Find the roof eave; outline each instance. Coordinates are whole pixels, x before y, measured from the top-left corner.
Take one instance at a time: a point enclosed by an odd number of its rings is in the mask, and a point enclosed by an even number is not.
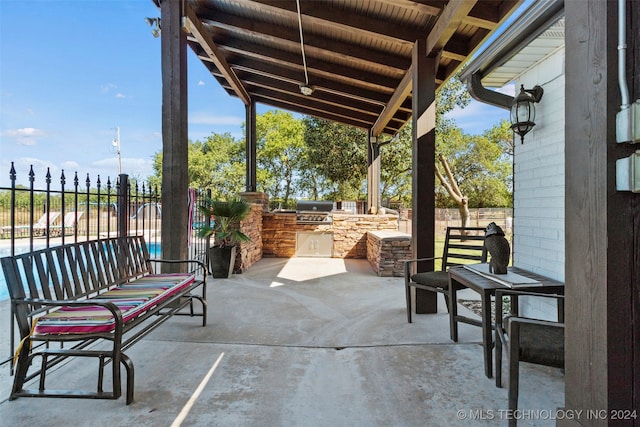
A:
[[[485,77],[505,63],[541,34],[552,24],[564,15],[564,0],[536,0],[497,37],[489,44],[481,48],[481,52],[478,56],[471,60],[460,74],[460,80],[465,83],[470,83],[471,76],[475,74]]]

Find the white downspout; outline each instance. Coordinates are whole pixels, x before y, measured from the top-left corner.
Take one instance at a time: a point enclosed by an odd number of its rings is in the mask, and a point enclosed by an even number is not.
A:
[[[625,0],[618,0],[618,69],[619,83],[621,95],[621,111],[629,108],[629,92],[626,79],[626,52],[627,48],[626,39],[626,7]]]
[[[626,0],[618,0],[618,72],[621,101],[620,111],[616,115],[616,143],[622,143],[626,142],[635,143],[640,142],[640,100],[636,100],[633,104],[630,104],[629,97],[629,90],[627,85],[626,66],[626,52],[627,48],[626,39]]]

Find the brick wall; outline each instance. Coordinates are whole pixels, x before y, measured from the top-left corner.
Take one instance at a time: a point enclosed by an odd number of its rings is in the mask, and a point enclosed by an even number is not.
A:
[[[514,182],[513,264],[517,266],[557,280],[564,281],[565,242],[565,183],[564,129],[565,119],[565,94],[564,49],[560,49],[520,76],[516,88],[522,83],[527,89],[539,84],[544,90],[543,98],[536,106],[536,125],[530,133],[525,136],[524,145],[517,138],[515,144]],[[556,319],[557,306],[548,299],[534,298],[526,298],[520,303],[521,314],[534,317]]]
[[[527,89],[536,85],[543,86],[544,94],[540,102],[536,106],[536,125],[530,133],[526,135],[523,144],[516,137],[515,148],[514,177],[514,224],[513,263],[517,266],[557,280],[564,281],[564,226],[565,219],[564,208],[565,197],[564,172],[564,101],[565,95],[564,60],[564,49],[561,49],[520,76],[517,82],[517,88],[522,83]]]

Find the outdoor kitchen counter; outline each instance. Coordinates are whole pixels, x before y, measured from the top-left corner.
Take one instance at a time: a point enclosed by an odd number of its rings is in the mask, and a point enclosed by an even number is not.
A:
[[[405,274],[403,269],[404,265],[403,261],[411,258],[411,235],[403,232],[388,230],[368,231],[367,248],[367,259],[374,270],[380,277],[387,276],[401,277]]]
[[[263,257],[279,257],[288,258],[296,256],[296,245],[297,233],[304,232],[333,233],[333,243],[332,258],[354,258],[367,259],[367,233],[371,231],[380,231],[385,230],[397,233],[398,221],[395,215],[378,215],[350,214],[338,212],[331,212],[332,222],[308,224],[298,222],[296,212],[271,212],[262,214],[262,233]]]

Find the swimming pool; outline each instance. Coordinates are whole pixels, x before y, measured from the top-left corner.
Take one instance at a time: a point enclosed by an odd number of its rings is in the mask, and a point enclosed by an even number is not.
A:
[[[0,267],[0,301],[9,300],[9,294],[7,285],[4,273]],[[151,257],[155,258],[159,258],[161,255],[161,247],[159,243],[148,243],[147,245]],[[15,254],[20,254],[29,251],[29,245],[25,245],[23,246],[15,246]],[[0,248],[0,257],[10,256],[10,247]],[[44,244],[40,245],[34,245],[34,250],[37,250],[45,248]]]

